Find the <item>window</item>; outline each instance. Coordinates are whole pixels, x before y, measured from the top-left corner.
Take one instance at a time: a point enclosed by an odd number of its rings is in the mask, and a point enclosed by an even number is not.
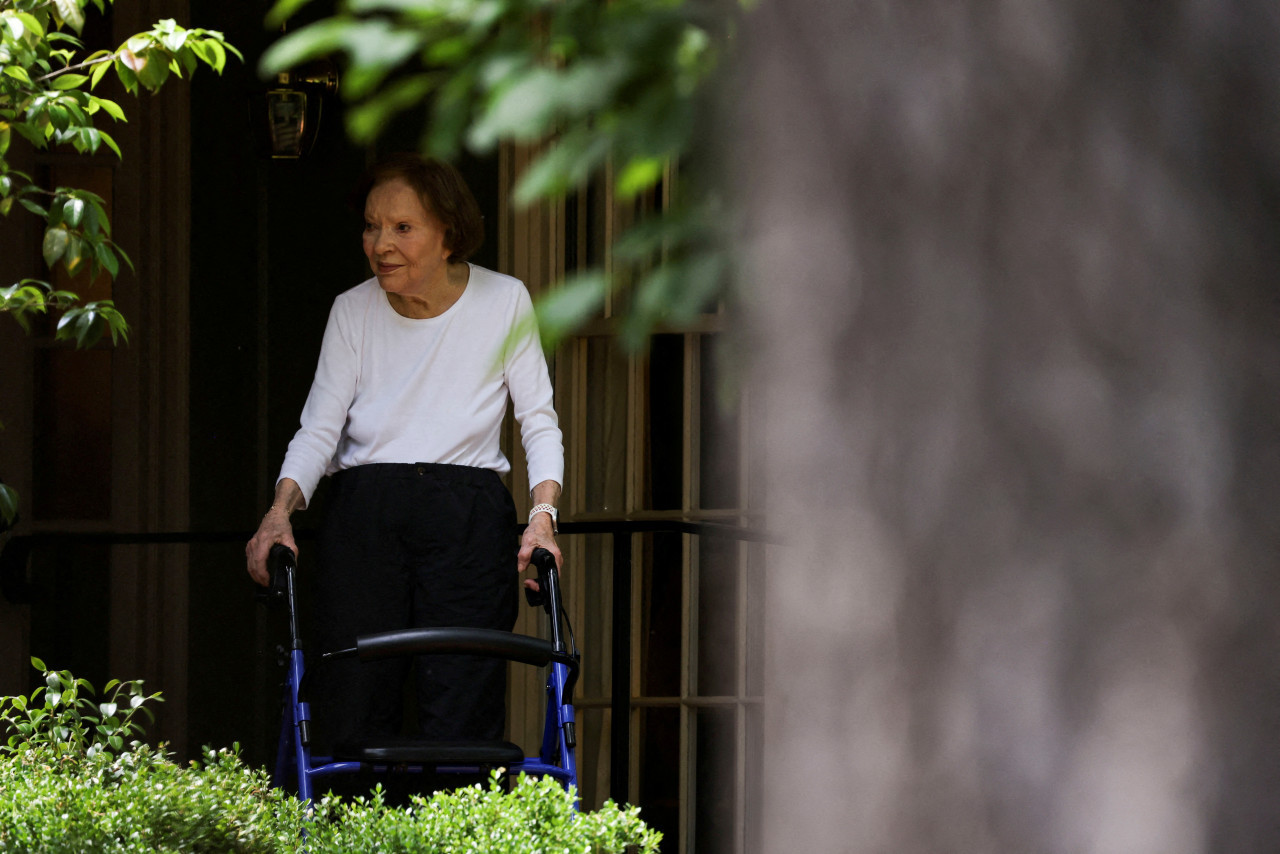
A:
[[[581,789],[585,806],[596,807],[610,795],[613,679],[614,597],[625,597],[631,621],[629,650],[630,704],[626,799],[641,806],[645,819],[664,833],[664,852],[740,852],[758,849],[750,782],[759,777],[761,633],[764,602],[757,596],[761,546],[728,538],[658,531],[636,536],[631,544],[631,590],[614,590],[612,537],[605,535],[562,537],[571,617],[585,657],[577,698]],[[647,354],[624,354],[616,344],[612,305],[607,302],[599,316],[557,350],[553,365],[557,407],[565,434],[567,473],[561,520],[748,523],[750,472],[743,459],[746,402],[726,393],[717,359],[724,317],[718,312],[705,313],[686,328],[667,328],[652,337]],[[665,188],[626,206],[613,200],[606,181],[567,201],[502,217],[500,267],[524,280],[535,295],[580,263],[610,263],[608,243],[644,207],[664,204]],[[536,683],[512,688],[512,729],[516,742],[537,742],[541,691]],[[530,158],[530,151],[512,148],[503,153],[503,182],[507,188]],[[506,431],[516,473],[520,471],[518,435]],[[519,501],[527,490],[515,474],[512,489]]]

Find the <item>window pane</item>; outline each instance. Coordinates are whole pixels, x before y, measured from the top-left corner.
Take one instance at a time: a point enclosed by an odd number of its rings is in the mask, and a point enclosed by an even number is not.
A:
[[[664,838],[661,847],[662,854],[674,854],[679,851],[679,794],[680,742],[679,709],[672,707],[641,709],[639,713],[639,752],[640,756],[639,803],[642,818],[651,826],[663,833]]]
[[[682,615],[683,596],[681,534],[663,534],[645,536],[646,547],[642,606],[641,695],[651,697],[675,697],[681,695]]]
[[[617,514],[625,512],[627,461],[628,362],[612,338],[591,338],[587,344],[587,411],[585,429],[586,452],[584,509],[588,512],[607,512]]]
[[[747,560],[746,581],[748,593],[745,604],[746,640],[745,656],[746,682],[746,691],[749,696],[759,696],[763,693],[764,633],[766,599],[764,595],[767,548],[759,544],[749,544],[747,548]]]
[[[738,547],[735,541],[703,536],[695,541],[699,550],[697,691],[701,696],[732,695],[736,693],[737,644],[737,609],[738,587],[737,559]]]
[[[648,476],[652,509],[681,509],[684,460],[684,340],[682,335],[664,334],[653,336],[649,362],[649,455]]]
[[[575,714],[578,739],[577,757],[580,795],[583,808],[587,810],[598,809],[609,796],[611,765],[610,761],[611,711],[606,708],[577,709]]]
[[[699,457],[700,507],[708,509],[735,508],[739,506],[739,418],[737,408],[727,394],[723,375],[719,368],[718,346],[721,338],[716,335],[703,335],[700,340],[701,364]]]
[[[108,546],[95,544],[59,544],[33,550],[31,557],[32,597],[30,608],[30,654],[43,659],[50,668],[69,671],[99,687],[110,678],[108,656],[110,635],[109,610],[105,605],[110,599],[110,550]],[[31,669],[32,678],[42,682],[39,672]]]
[[[37,348],[34,359],[35,387],[33,458],[33,515],[38,519],[109,519],[111,511],[111,350],[76,350],[59,348]]]
[[[720,707],[699,709],[696,716],[696,751],[694,821],[694,850],[700,854],[727,854],[734,851],[734,838],[737,825],[734,814],[735,768],[736,743],[735,736],[735,707]]]
[[[582,602],[565,601],[570,614],[582,613],[583,625],[574,625],[576,642],[583,655],[582,667],[576,691],[577,697],[608,700],[611,696],[612,629],[613,593],[612,536],[593,534],[581,536],[585,553],[582,568],[572,568],[572,572],[585,572],[592,581],[581,588],[586,600]],[[575,586],[571,595],[576,595],[579,588]]]
[[[744,784],[744,851],[750,854],[763,851],[762,842],[762,815],[763,811],[762,790],[764,768],[762,756],[763,732],[763,709],[758,703],[746,706],[746,746]]]

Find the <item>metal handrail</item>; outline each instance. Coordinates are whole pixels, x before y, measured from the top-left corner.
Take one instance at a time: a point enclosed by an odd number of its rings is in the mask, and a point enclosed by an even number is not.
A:
[[[778,544],[782,540],[770,533],[717,522],[654,519],[650,520],[597,520],[578,522],[560,522],[559,535],[610,535],[613,541],[612,665],[610,771],[610,796],[619,804],[628,801],[632,699],[631,694],[631,627],[630,592],[632,584],[632,546],[634,536],[647,533],[674,533],[723,538],[741,541]],[[26,565],[33,550],[54,545],[139,545],[244,543],[253,537],[255,531],[103,532],[42,532],[11,536],[0,548],[0,595],[15,605],[31,601]],[[294,531],[295,538],[306,541],[318,536],[314,528]],[[517,525],[517,531],[523,531],[525,525]]]

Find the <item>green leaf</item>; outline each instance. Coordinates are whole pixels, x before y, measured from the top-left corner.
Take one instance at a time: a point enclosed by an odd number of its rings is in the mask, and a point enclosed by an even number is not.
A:
[[[128,324],[110,300],[103,300],[69,308],[59,321],[55,336],[56,340],[73,340],[78,348],[88,348],[99,341],[104,331],[110,331],[113,343],[118,343],[120,339],[128,341]]]
[[[623,168],[616,181],[617,194],[621,200],[628,201],[632,199],[641,192],[653,186],[661,179],[665,163],[664,159],[653,157],[634,158]]]
[[[113,61],[112,65],[116,72],[118,78],[129,94],[136,94],[138,84],[137,77],[135,73],[126,60],[126,56],[122,54]]]
[[[189,77],[197,69],[198,60],[196,54],[190,47],[183,47],[177,54],[174,60]]]
[[[69,233],[64,228],[51,228],[46,231],[42,246],[43,255],[46,265],[52,268],[63,255],[67,248],[69,240]]]
[[[278,0],[268,13],[265,24],[269,29],[276,29],[282,26],[293,15],[311,2],[311,0]]]
[[[94,96],[92,102],[117,121],[127,121],[124,111],[115,101]]]
[[[96,88],[101,79],[111,67],[113,63],[111,60],[104,60],[94,66],[90,76],[91,80],[90,89]]]
[[[16,519],[18,510],[18,497],[16,491],[7,485],[0,483],[0,518],[2,518],[6,526],[11,526]]]
[[[39,122],[18,122],[11,125],[12,128],[16,130],[36,148],[43,148],[45,143],[45,139],[42,128]]]
[[[92,127],[84,127],[77,130],[83,145],[92,153],[96,153],[101,143],[101,132]]]
[[[30,660],[33,667],[34,668],[44,673],[48,669],[42,659],[32,656]]]
[[[98,132],[101,142],[107,144],[117,156],[119,159],[123,159],[120,148],[111,136],[107,132],[98,130]]]
[[[27,198],[21,198],[20,203],[31,212],[39,216],[44,217],[48,217],[48,211],[33,201]]]
[[[0,19],[0,23],[9,31],[12,42],[21,42],[26,31],[26,26],[21,18],[16,16],[6,16]]]
[[[69,274],[77,275],[86,259],[86,253],[92,261],[92,252],[85,253],[85,242],[76,233],[69,233],[68,243],[63,258],[63,263]]]
[[[538,300],[536,311],[544,348],[553,348],[561,338],[599,310],[611,286],[611,280],[606,274],[597,272],[577,276],[566,280],[565,284]]]
[[[347,22],[335,19],[330,19],[311,24],[286,35],[272,44],[264,53],[259,64],[259,72],[266,76],[273,76],[307,61],[332,53],[340,47],[346,34]]]
[[[78,228],[84,218],[84,202],[83,198],[68,198],[67,204],[63,205],[63,222],[69,225],[73,228]]]
[[[93,333],[97,324],[97,314],[85,306],[71,308],[61,317],[57,325],[55,337],[57,340],[74,341],[77,347],[82,349],[98,340],[100,333],[95,337]]]
[[[471,127],[468,137],[469,144],[478,151],[489,151],[500,139],[510,137],[518,140],[533,141],[543,136],[553,119],[557,100],[557,74],[550,69],[536,68],[521,77],[496,98],[482,117]]]
[[[226,64],[226,52],[223,45],[218,41],[210,39],[206,39],[202,43],[213,56],[213,61],[210,63],[217,73],[221,74]]]
[[[87,75],[75,73],[63,73],[52,79],[50,86],[56,90],[65,90],[78,88],[90,79]]]
[[[211,66],[215,65],[212,51],[208,45],[208,39],[192,38],[188,46],[191,52],[200,60]]]
[[[71,227],[78,227],[82,220],[87,205],[83,199],[73,197],[67,200],[62,209],[62,220]]]
[[[85,21],[84,16],[79,4],[74,0],[54,0],[54,5],[61,19],[78,33],[82,32]]]
[[[113,279],[118,276],[118,260],[114,254],[106,243],[100,243],[96,248],[96,257],[99,265],[108,272]]]
[[[114,306],[113,302],[108,300],[95,304],[99,307],[100,315],[105,320],[111,335],[113,347],[122,340],[127,343],[129,329],[126,319]]]
[[[6,65],[3,69],[4,74],[22,83],[29,85],[33,85],[30,77],[27,71],[24,67],[17,65]]]
[[[152,49],[140,55],[144,62],[137,71],[138,80],[145,87],[153,92],[159,89],[168,77],[170,72],[166,59],[159,51]]]
[[[188,37],[188,32],[180,28],[175,28],[173,31],[165,35],[161,40],[165,47],[172,53],[178,53],[184,46]]]
[[[527,169],[518,182],[513,193],[513,198],[518,206],[526,206],[543,197],[558,197],[575,187],[585,184],[593,171],[603,164],[609,153],[611,138],[605,134],[585,132],[566,134],[561,141],[544,153]]]
[[[429,74],[419,74],[397,81],[374,97],[350,111],[348,115],[348,126],[351,136],[358,141],[372,142],[392,116],[421,102],[436,85],[437,76]]]
[[[472,128],[469,137],[470,144],[480,150],[486,150],[499,140],[535,141],[549,131],[554,119],[562,115],[584,115],[607,105],[630,71],[629,61],[620,55],[601,59],[581,62],[567,70],[559,71],[543,68],[535,69],[520,77],[494,97],[484,114]]]
[[[66,33],[56,31],[46,34],[46,40],[50,42],[64,42],[72,45],[77,48],[84,48],[83,42],[79,39]]]

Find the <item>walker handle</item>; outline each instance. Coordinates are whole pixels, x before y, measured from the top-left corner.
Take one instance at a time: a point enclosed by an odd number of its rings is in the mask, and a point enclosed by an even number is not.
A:
[[[551,606],[547,595],[548,587],[548,576],[557,570],[554,557],[546,548],[539,547],[534,549],[529,562],[537,571],[538,591],[525,587],[526,600],[531,607],[542,607],[549,615]]]

